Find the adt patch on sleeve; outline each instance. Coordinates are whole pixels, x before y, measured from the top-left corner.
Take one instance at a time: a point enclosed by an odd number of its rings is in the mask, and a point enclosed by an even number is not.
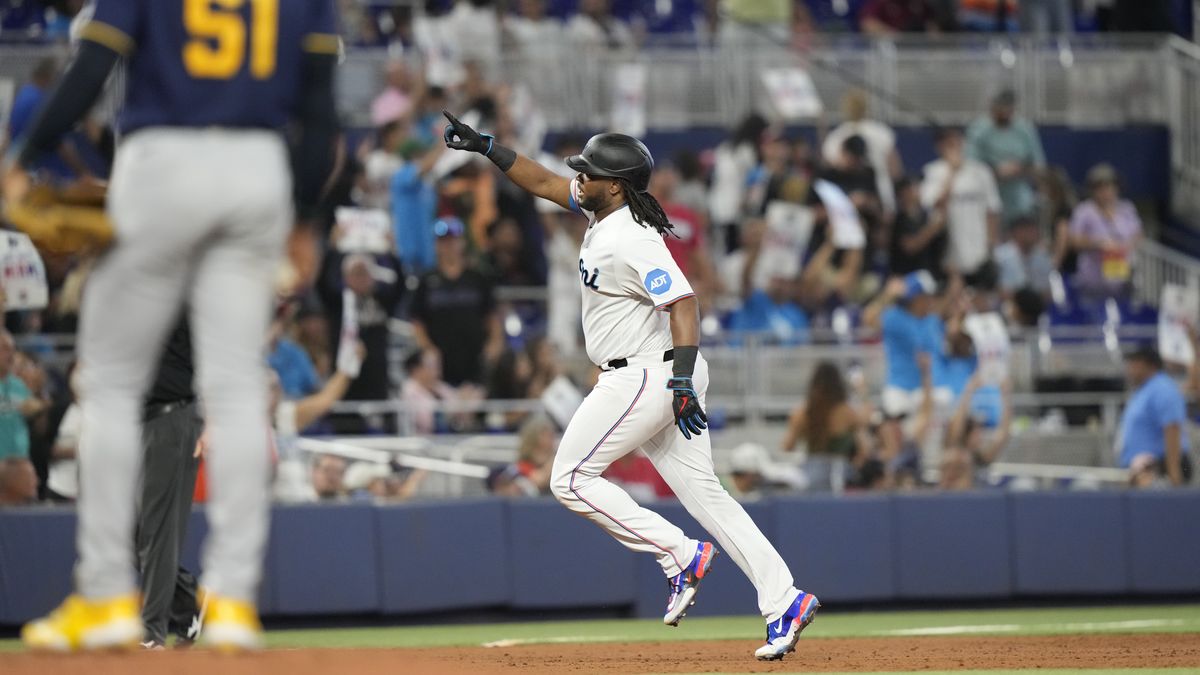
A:
[[[644,280],[644,285],[647,291],[653,295],[661,295],[670,290],[672,283],[671,275],[666,271],[660,268],[656,268],[648,273]]]

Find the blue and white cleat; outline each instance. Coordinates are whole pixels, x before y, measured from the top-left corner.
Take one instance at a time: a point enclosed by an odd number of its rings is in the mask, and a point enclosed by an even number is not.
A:
[[[667,605],[667,609],[663,619],[664,624],[671,626],[677,626],[679,622],[686,614],[687,609],[696,602],[694,598],[697,592],[700,580],[708,574],[714,560],[719,553],[711,542],[699,542],[697,551],[693,559],[686,569],[668,580],[670,592]]]
[[[802,591],[785,614],[776,621],[767,624],[767,633],[766,644],[756,650],[755,656],[759,661],[779,660],[793,651],[802,631],[813,621],[817,611],[821,606],[816,596]]]

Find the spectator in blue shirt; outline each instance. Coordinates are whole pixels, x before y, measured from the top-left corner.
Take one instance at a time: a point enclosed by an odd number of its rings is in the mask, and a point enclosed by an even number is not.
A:
[[[915,411],[920,404],[922,393],[922,361],[932,364],[936,370],[943,351],[944,327],[940,318],[935,311],[935,298],[936,284],[929,272],[922,270],[891,280],[880,295],[863,312],[864,325],[881,329],[886,363],[886,377],[883,395],[883,412],[891,418],[903,417]]]
[[[58,61],[53,57],[47,57],[38,62],[31,73],[30,81],[21,87],[14,97],[8,127],[9,139],[15,140],[20,138],[38,110],[54,82],[58,71]]]
[[[284,397],[289,400],[302,398],[319,390],[322,386],[321,380],[311,359],[305,350],[285,335],[285,328],[293,311],[291,305],[281,311],[272,324],[270,348],[268,363],[277,374]]]
[[[809,323],[807,314],[789,295],[790,280],[779,277],[770,279],[767,289],[754,289],[750,291],[740,308],[733,313],[730,320],[730,330],[737,332],[748,332],[764,334],[767,338],[780,344],[793,345],[807,342]]]
[[[1131,469],[1131,480],[1135,486],[1146,486],[1158,483],[1163,477],[1173,486],[1180,486],[1190,481],[1192,467],[1188,456],[1189,446],[1185,400],[1178,386],[1163,370],[1163,361],[1154,347],[1144,347],[1126,357],[1126,374],[1132,393],[1123,413],[1120,424],[1118,454],[1120,467]]]
[[[975,387],[967,387],[978,369],[978,360],[972,339],[960,329],[951,327],[953,320],[946,329],[945,356],[940,361],[940,367],[934,367],[934,386],[938,393],[938,402],[960,401],[965,394],[970,396],[968,411],[972,419],[979,421],[986,428],[993,428],[1000,424],[1003,406],[1000,386],[993,384],[980,384]]]
[[[436,180],[434,168],[445,147],[441,142],[426,146],[416,139],[411,138],[400,149],[404,162],[392,176],[390,187],[393,224],[398,257],[407,271],[418,276],[433,270],[436,264],[433,226],[435,221],[437,201]]]

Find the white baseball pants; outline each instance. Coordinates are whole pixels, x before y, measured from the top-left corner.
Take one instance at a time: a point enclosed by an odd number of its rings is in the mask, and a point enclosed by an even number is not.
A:
[[[154,376],[169,331],[185,306],[190,312],[198,394],[202,399],[210,441],[207,457],[210,535],[203,554],[203,586],[222,596],[254,602],[260,577],[269,517],[267,392],[264,374],[264,344],[273,305],[273,281],[292,217],[290,169],[285,145],[278,133],[256,130],[160,128],[140,130],[119,146],[112,175],[107,209],[117,231],[116,244],[102,256],[85,288],[79,345],[82,422],[80,449],[81,490],[79,498],[77,588],[85,597],[100,598],[135,591],[133,544],[135,496],[142,461],[141,438],[142,400]]]
[[[714,537],[722,553],[727,554],[749,578],[757,590],[760,613],[770,621],[782,616],[798,593],[785,562],[738,502],[727,493],[715,474],[708,431],[687,441],[675,425],[671,406],[673,395],[665,386],[673,371],[660,354],[642,359],[630,359],[630,366],[601,373],[598,383],[574,415],[563,436],[554,463],[551,488],[557,499],[571,510],[590,519],[631,550],[654,554],[668,577],[676,575],[693,560],[698,542],[655,512],[638,505],[625,491],[600,476],[611,463],[640,447],[690,514]],[[697,361],[694,382],[702,405],[706,402],[708,364],[701,356]]]

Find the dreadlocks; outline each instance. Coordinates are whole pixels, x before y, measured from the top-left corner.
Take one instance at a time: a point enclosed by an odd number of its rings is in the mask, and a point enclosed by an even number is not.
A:
[[[661,235],[666,236],[674,227],[658,202],[649,192],[638,192],[627,179],[617,178],[618,182],[622,186],[624,195],[634,220],[641,225],[653,227]]]

